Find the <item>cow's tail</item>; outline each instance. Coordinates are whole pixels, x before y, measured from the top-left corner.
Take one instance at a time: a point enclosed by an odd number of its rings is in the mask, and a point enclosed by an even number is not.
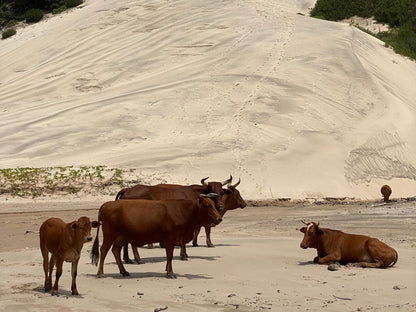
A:
[[[115,200],[117,200],[121,199],[124,194],[126,191],[126,189],[123,189],[119,191],[116,196]]]
[[[101,207],[98,214],[98,222],[100,222],[100,224],[97,228],[96,238],[95,238],[91,252],[91,256],[92,264],[94,264],[96,266],[98,265],[99,257],[99,231],[101,223]]]

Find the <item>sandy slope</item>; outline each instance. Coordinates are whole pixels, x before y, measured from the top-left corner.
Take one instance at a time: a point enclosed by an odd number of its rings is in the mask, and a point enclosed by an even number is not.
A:
[[[394,54],[379,41],[349,25],[316,20],[298,14],[307,12],[314,1],[271,0],[255,1],[183,0],[121,1],[87,0],[82,7],[19,30],[17,36],[0,42],[0,167],[32,166],[91,165],[105,164],[110,166],[139,168],[144,176],[151,175],[170,182],[195,183],[207,175],[220,181],[231,173],[243,181],[240,188],[246,198],[349,196],[378,199],[380,186],[387,182],[393,187],[393,196],[413,196],[416,185],[416,102],[416,63]]]
[[[173,269],[178,277],[175,281],[165,278],[165,252],[159,248],[152,249],[140,248],[139,252],[145,263],[140,265],[125,265],[131,277],[122,277],[119,273],[112,254],[108,254],[104,268],[105,277],[100,279],[95,276],[97,268],[90,264],[89,253],[92,244],[84,245],[77,278],[80,297],[70,296],[70,265],[66,262],[60,282],[60,297],[53,297],[42,290],[43,281],[42,260],[38,245],[38,230],[41,223],[50,216],[58,216],[68,222],[83,214],[96,219],[99,202],[75,202],[70,201],[58,203],[1,203],[0,223],[3,234],[0,238],[0,311],[153,311],[158,308],[168,307],[167,311],[372,311],[394,312],[414,311],[416,307],[416,248],[415,211],[414,203],[399,202],[375,207],[361,203],[346,205],[304,205],[288,204],[266,207],[250,207],[227,212],[223,222],[211,232],[215,248],[205,248],[203,235],[199,240],[201,247],[188,247],[189,261],[179,261],[179,249],[174,252]],[[324,266],[311,263],[317,250],[302,250],[299,245],[303,235],[295,229],[302,226],[301,218],[319,221],[323,227],[341,229],[347,232],[366,234],[380,239],[396,249],[399,255],[398,263],[390,269],[366,269],[343,266],[339,271],[331,272]]]

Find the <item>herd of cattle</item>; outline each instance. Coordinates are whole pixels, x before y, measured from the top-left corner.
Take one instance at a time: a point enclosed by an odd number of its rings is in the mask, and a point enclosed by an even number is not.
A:
[[[201,180],[201,184],[188,186],[172,184],[139,185],[121,190],[113,201],[104,203],[100,208],[98,214],[98,221],[92,221],[87,217],[82,217],[75,221],[67,223],[58,218],[50,218],[40,226],[40,247],[43,258],[43,266],[45,277],[44,292],[52,290],[52,295],[58,295],[58,283],[62,273],[63,261],[71,262],[72,283],[71,287],[72,295],[78,295],[76,284],[77,269],[83,244],[92,240],[91,229],[98,228],[91,254],[92,263],[98,266],[97,276],[102,278],[105,257],[111,247],[120,272],[124,277],[129,275],[125,268],[121,259],[121,249],[124,249],[124,262],[132,263],[128,255],[128,244],[131,245],[136,263],[140,263],[140,257],[136,247],[159,242],[166,250],[166,270],[168,278],[175,278],[172,267],[174,246],[181,246],[180,256],[183,261],[187,259],[186,244],[191,241],[197,247],[197,238],[202,225],[205,229],[207,247],[213,247],[210,237],[211,227],[218,225],[226,211],[247,206],[236,187],[240,184],[240,180],[233,186],[231,177],[223,182],[206,182],[207,178]],[[362,235],[355,235],[320,227],[316,222],[305,223],[306,226],[299,229],[304,235],[300,248],[316,248],[318,253],[313,262],[321,264],[328,264],[336,262],[343,264],[357,262],[363,267],[382,268],[392,266],[397,262],[398,254],[394,249],[375,238]],[[99,230],[102,226],[103,242],[99,249]],[[55,283],[52,288],[52,272],[56,265]]]

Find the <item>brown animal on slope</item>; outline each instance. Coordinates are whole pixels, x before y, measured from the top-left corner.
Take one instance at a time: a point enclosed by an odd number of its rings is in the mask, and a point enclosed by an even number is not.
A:
[[[317,257],[314,258],[314,262],[321,264],[328,264],[338,262],[342,264],[359,262],[362,267],[379,268],[385,268],[394,265],[398,259],[398,254],[394,249],[377,239],[362,235],[349,234],[336,230],[321,228],[315,222],[307,223],[303,222],[307,226],[300,229],[301,232],[305,234],[300,246],[302,249],[313,248],[317,248]]]
[[[72,283],[71,287],[72,295],[79,295],[76,285],[77,267],[81,252],[84,242],[92,241],[91,232],[91,228],[100,226],[96,220],[91,223],[89,217],[82,217],[75,221],[67,223],[58,218],[50,218],[43,223],[40,228],[40,247],[43,258],[43,266],[45,277],[44,287],[45,291],[52,291],[52,295],[58,295],[58,283],[62,273],[63,261],[72,262]],[[54,285],[52,289],[52,271],[56,263],[56,276]],[[52,254],[49,261],[49,253]]]
[[[176,242],[180,242],[181,246],[192,240],[196,224],[212,223],[217,224],[221,222],[221,218],[212,200],[201,195],[200,199],[192,200],[120,200],[108,202],[101,206],[98,219],[102,222],[103,239],[103,243],[101,247],[101,255],[99,255],[98,244],[98,230],[91,254],[92,262],[97,264],[99,258],[98,277],[103,276],[103,266],[106,255],[111,246],[115,258],[121,274],[124,276],[129,276],[122,263],[120,255],[121,247],[128,242],[134,246],[142,246],[146,244],[158,242],[165,242],[167,262],[166,270],[168,277],[174,278],[172,267],[172,262],[174,247]]]
[[[219,197],[210,197],[215,203],[218,210],[220,211],[224,206],[221,196],[223,193],[222,186],[231,182],[232,178],[231,177],[223,182],[205,182],[208,178],[208,177],[201,180],[201,185],[192,185],[188,186],[173,184],[159,184],[154,186],[144,185],[137,185],[133,187],[124,189],[118,192],[115,200],[124,199],[145,199],[152,200],[175,199],[186,199],[193,200],[198,199],[200,194],[211,194],[215,193],[220,195]],[[132,263],[128,254],[128,247],[127,245],[123,247],[123,260],[127,263]],[[141,263],[141,260],[137,248],[132,246],[134,256],[136,263]],[[181,252],[181,259],[186,260],[187,258],[186,247],[182,247],[185,248]]]
[[[245,208],[247,205],[243,198],[241,196],[239,192],[236,188],[240,183],[240,179],[235,185],[231,185],[231,181],[230,181],[227,189],[222,189],[222,193],[220,194],[222,197],[222,201],[224,204],[224,208],[219,212],[222,218],[225,213],[229,210],[240,208]],[[208,247],[214,247],[210,237],[211,229],[212,225],[203,225],[205,229],[206,235],[206,243]],[[194,236],[193,242],[193,246],[198,246],[197,239],[200,232],[201,226],[197,226]]]
[[[390,194],[391,196],[392,191],[389,185],[383,185],[381,188],[381,193],[383,196],[385,202],[388,202],[389,200]]]

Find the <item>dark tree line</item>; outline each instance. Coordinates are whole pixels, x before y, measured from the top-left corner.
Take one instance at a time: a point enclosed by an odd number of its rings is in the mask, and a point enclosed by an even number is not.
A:
[[[392,46],[397,52],[411,57],[416,59],[416,0],[317,0],[315,7],[311,10],[311,16],[328,20],[336,21],[349,18],[353,16],[358,16],[366,18],[370,17],[374,17],[377,22],[388,24],[392,29],[387,32],[376,34],[377,37],[386,42],[386,44]]]

